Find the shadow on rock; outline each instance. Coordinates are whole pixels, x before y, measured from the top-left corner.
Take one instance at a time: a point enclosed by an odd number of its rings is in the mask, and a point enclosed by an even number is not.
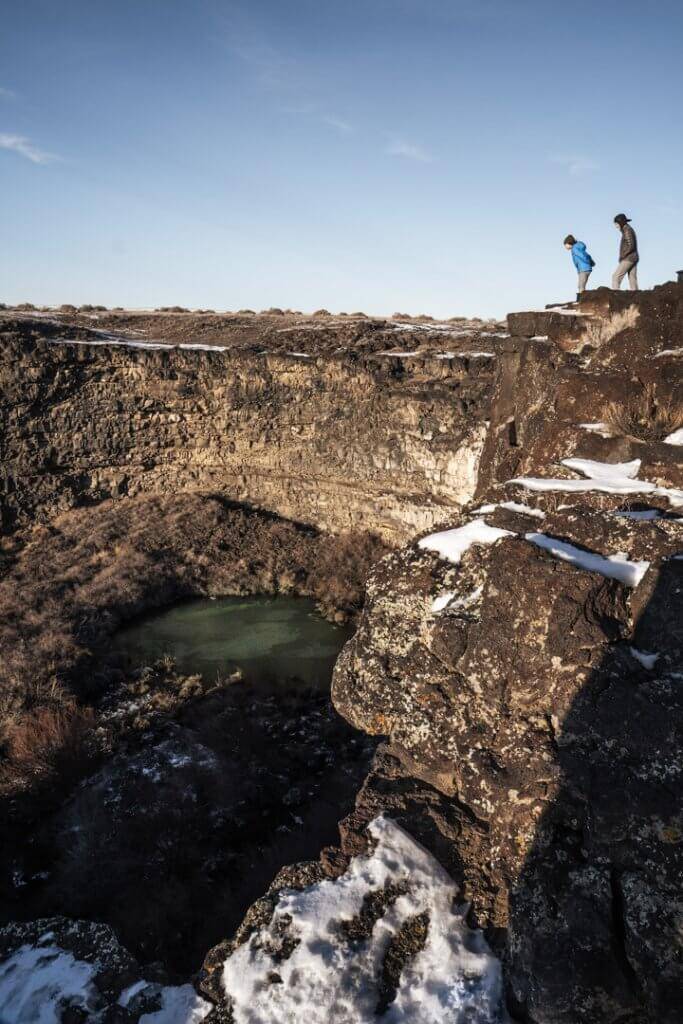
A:
[[[513,1011],[520,1020],[538,1022],[677,1022],[683,1000],[682,936],[683,922],[683,816],[681,810],[680,724],[683,701],[683,560],[672,558],[662,563],[656,583],[644,607],[634,609],[633,647],[614,645],[575,697],[556,732],[556,756],[564,780],[554,800],[539,820],[532,845],[511,895],[508,966]]]

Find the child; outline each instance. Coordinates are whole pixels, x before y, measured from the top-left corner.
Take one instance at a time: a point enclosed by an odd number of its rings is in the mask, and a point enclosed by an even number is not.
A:
[[[581,294],[585,291],[588,280],[594,266],[595,262],[587,252],[585,243],[576,240],[574,236],[570,234],[564,240],[564,247],[571,251],[573,261],[578,273],[578,284],[577,301],[579,301]]]

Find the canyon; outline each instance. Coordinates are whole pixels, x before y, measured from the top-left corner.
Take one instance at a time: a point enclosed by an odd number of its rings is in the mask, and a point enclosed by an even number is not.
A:
[[[378,1021],[674,1024],[683,998],[680,891],[683,880],[681,789],[683,526],[683,284],[667,284],[646,292],[587,291],[578,303],[510,315],[506,323],[283,313],[241,314],[7,309],[0,311],[1,524],[0,818],[8,840],[1,858],[5,926],[0,929],[0,992],[20,1023],[48,1001],[55,1021],[263,1024],[293,1020]],[[95,775],[173,747],[199,765],[184,780],[199,835],[205,788],[214,807],[223,776],[249,790],[249,762],[225,761],[204,781],[201,750],[215,718],[229,734],[237,719],[225,716],[227,681],[189,680],[167,663],[132,674],[111,657],[111,638],[124,623],[185,598],[281,594],[312,597],[326,617],[353,628],[333,670],[332,704],[258,707],[253,719],[272,723],[282,772],[288,736],[303,727],[295,754],[306,770],[317,746],[336,761],[322,788],[343,768],[350,786],[324,813],[339,811],[339,830],[317,848],[303,834],[278,854],[278,837],[268,837],[268,856],[233,905],[201,897],[212,939],[194,966],[145,948],[120,919],[46,910],[39,887],[16,885],[17,858],[32,859],[24,838],[80,804],[82,817],[96,813],[85,797]],[[126,818],[145,817],[180,799],[177,785],[126,804]],[[95,876],[126,856],[126,841],[84,854]],[[219,841],[242,843],[249,828],[231,818]],[[226,893],[257,848],[220,878]],[[320,806],[314,801],[301,812],[309,833]],[[279,795],[254,807],[274,817]],[[166,867],[145,883],[163,892]],[[55,736],[47,744],[39,730],[48,721]],[[42,741],[40,759],[26,752]]]

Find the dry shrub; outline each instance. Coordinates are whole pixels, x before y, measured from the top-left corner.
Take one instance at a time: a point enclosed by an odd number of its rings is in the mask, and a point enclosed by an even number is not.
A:
[[[53,774],[59,774],[62,779],[79,772],[90,757],[90,740],[96,717],[91,709],[72,705],[63,707],[40,706],[19,716],[4,725],[4,760],[0,767],[0,791],[8,787],[17,788],[45,778]]]
[[[324,614],[332,618],[345,618],[359,610],[364,599],[365,581],[372,565],[387,553],[388,548],[380,538],[370,533],[350,532],[336,536],[320,538],[317,558],[309,576],[309,585]]]
[[[610,402],[604,409],[601,418],[613,434],[639,441],[653,442],[660,441],[683,426],[683,403],[672,401],[660,401],[657,396],[655,384],[650,383],[645,385],[639,394],[627,402]]]
[[[353,616],[361,606],[369,567],[387,550],[380,540],[362,533],[331,536],[205,495],[181,495],[166,499],[147,497],[67,512],[50,527],[34,527],[18,540],[0,583],[0,728],[40,704],[69,706],[75,695],[83,702],[93,699],[108,682],[105,640],[127,619],[192,596],[242,595],[285,592],[313,597],[326,617],[341,622]]]
[[[581,340],[584,344],[595,348],[599,348],[624,331],[635,326],[639,316],[639,309],[633,305],[622,311],[611,314],[609,317],[592,319],[587,322]]]

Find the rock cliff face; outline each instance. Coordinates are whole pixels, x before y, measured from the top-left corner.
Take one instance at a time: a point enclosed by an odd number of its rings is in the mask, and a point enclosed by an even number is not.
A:
[[[232,938],[210,951],[199,982],[210,1004],[197,1019],[244,1024],[279,1021],[292,1007],[312,1022],[321,1004],[340,1022],[410,1021],[417,1000],[425,1024],[465,1018],[492,1024],[508,1013],[526,1024],[674,1024],[683,1001],[681,914],[683,827],[680,808],[683,651],[683,381],[683,286],[668,285],[645,294],[587,293],[578,307],[511,316],[509,336],[496,338],[458,355],[454,339],[429,338],[414,325],[390,345],[386,324],[360,328],[340,346],[297,325],[296,345],[248,354],[241,341],[226,352],[137,350],[100,344],[78,323],[80,346],[10,336],[2,386],[21,400],[6,416],[8,522],[104,495],[180,489],[212,490],[335,531],[359,523],[398,545],[371,570],[360,625],[336,664],[333,686],[334,705],[356,728],[383,740],[351,813],[341,822],[341,846],[324,850],[319,861],[283,869]],[[455,893],[472,906],[457,924],[451,917]],[[492,954],[504,965],[501,986]]]
[[[336,665],[333,694],[336,705],[357,727],[388,739],[342,832],[347,856],[362,848],[364,826],[383,809],[439,854],[472,902],[474,915],[506,962],[510,1008],[521,1021],[675,1021],[683,995],[679,894],[683,880],[680,807],[683,639],[683,520],[680,346],[683,290],[670,285],[658,294],[630,298],[641,315],[602,348],[567,357],[549,340],[512,336],[502,357],[480,477],[479,504],[453,520],[451,527],[389,555],[372,571],[361,625]],[[512,320],[535,333],[542,314]],[[597,307],[600,294],[588,297],[588,309]],[[629,364],[617,362],[621,345]],[[612,315],[603,307],[598,324]]]
[[[140,332],[113,335],[57,323],[10,319],[2,336],[1,366],[3,459],[2,508],[6,526],[109,497],[205,490],[331,531],[365,528],[395,542],[434,524],[474,494],[495,363],[493,352],[443,351],[477,338],[464,328],[391,332],[369,322],[350,339],[348,327],[305,326],[244,339],[242,334],[212,335],[209,342],[179,342],[184,348],[141,339]]]

